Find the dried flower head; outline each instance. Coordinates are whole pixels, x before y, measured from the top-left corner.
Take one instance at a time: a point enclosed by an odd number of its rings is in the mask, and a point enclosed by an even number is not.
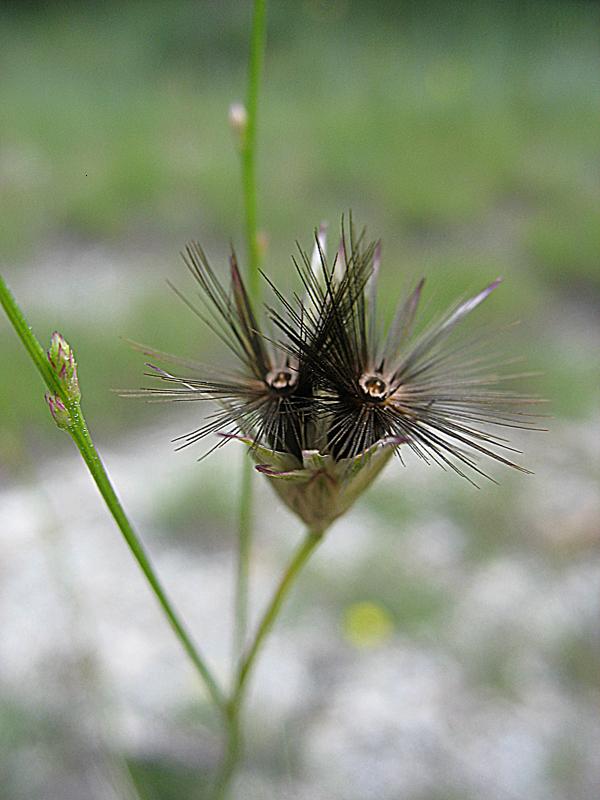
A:
[[[268,329],[261,325],[242,280],[235,256],[230,257],[230,285],[226,289],[213,271],[200,245],[190,243],[182,256],[200,289],[200,306],[176,292],[228,347],[239,363],[236,371],[199,374],[196,366],[151,350],[146,353],[190,367],[191,375],[175,374],[151,363],[152,375],[171,386],[144,390],[165,399],[211,401],[218,406],[198,428],[177,440],[182,448],[215,433],[223,434],[212,450],[234,437],[247,444],[260,472],[267,476],[282,500],[308,524],[322,528],[344,513],[403,444],[424,460],[448,467],[472,482],[469,472],[486,475],[475,460],[484,455],[524,472],[528,471],[503,454],[511,449],[506,440],[489,428],[531,428],[528,398],[499,387],[515,375],[500,375],[478,351],[481,340],[463,341],[455,337],[455,328],[497,288],[499,278],[472,298],[456,304],[433,325],[416,332],[415,320],[424,283],[422,279],[400,305],[391,324],[385,333],[377,317],[377,285],[382,251],[378,242],[369,242],[350,225],[331,264],[327,259],[324,227],[316,233],[312,258],[299,247],[300,258],[293,260],[305,292],[289,300],[267,279],[277,301],[266,306]]]
[[[302,305],[287,303],[285,315],[271,310],[271,318],[293,344],[292,353],[309,367],[314,377],[314,395],[319,405],[319,413],[327,418],[326,437],[317,446],[337,459],[355,458],[381,440],[395,439],[407,445],[420,459],[448,467],[472,482],[469,472],[488,476],[475,461],[482,455],[524,472],[528,471],[503,454],[517,451],[496,431],[507,427],[533,429],[530,405],[539,401],[502,387],[523,374],[500,374],[496,364],[484,351],[490,337],[482,335],[465,340],[455,337],[456,327],[500,285],[499,278],[474,296],[453,306],[434,323],[415,334],[415,321],[424,284],[423,278],[399,306],[386,332],[377,317],[377,284],[382,250],[379,241],[364,245],[364,232],[357,237],[351,224],[348,236],[343,233],[333,269],[328,266],[325,253],[321,252],[321,269],[330,305],[336,306],[335,295],[330,294],[328,276],[337,272],[346,276],[345,304],[339,313],[330,313],[325,347],[311,335],[298,335],[298,321],[308,317]],[[304,270],[298,271],[308,290],[313,283]]]
[[[238,268],[235,253],[230,256],[230,287],[226,289],[215,274],[199,244],[190,242],[182,255],[187,266],[200,288],[200,305],[196,305],[175,289],[181,298],[226,345],[238,360],[238,369],[234,372],[211,369],[208,377],[198,377],[197,367],[189,364],[197,373],[190,376],[173,374],[152,363],[148,365],[162,381],[171,384],[171,388],[147,389],[153,395],[175,400],[207,400],[216,402],[218,409],[207,416],[203,425],[178,439],[180,448],[195,443],[214,433],[239,433],[275,451],[287,452],[299,458],[306,445],[312,410],[312,377],[298,360],[283,349],[273,345],[262,332]],[[180,363],[185,363],[154,351],[146,350],[149,354]],[[223,438],[214,446],[224,443]]]

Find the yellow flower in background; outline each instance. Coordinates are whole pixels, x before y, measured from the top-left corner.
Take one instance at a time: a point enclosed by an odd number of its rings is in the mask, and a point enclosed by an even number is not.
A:
[[[350,605],[345,611],[343,623],[344,636],[348,642],[358,648],[373,648],[384,644],[392,638],[394,631],[394,623],[388,611],[381,605],[374,602],[365,601]]]

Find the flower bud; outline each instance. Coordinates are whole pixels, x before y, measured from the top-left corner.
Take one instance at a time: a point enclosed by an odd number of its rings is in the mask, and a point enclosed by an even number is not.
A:
[[[229,120],[229,124],[234,134],[238,146],[241,150],[245,145],[248,117],[246,107],[241,103],[237,102],[230,105],[228,118]]]
[[[69,400],[76,402],[80,401],[81,395],[78,382],[77,367],[73,352],[70,346],[59,332],[54,332],[51,338],[50,347],[47,352],[47,356],[52,369],[63,388]]]
[[[47,392],[45,398],[52,416],[55,422],[60,429],[65,430],[69,428],[72,422],[70,414],[61,399],[57,396]]]

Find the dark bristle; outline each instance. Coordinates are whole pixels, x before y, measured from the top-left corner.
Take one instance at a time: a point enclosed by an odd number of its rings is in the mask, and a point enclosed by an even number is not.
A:
[[[521,471],[528,471],[508,457],[514,451],[502,434],[510,428],[539,430],[533,406],[539,400],[510,390],[510,383],[528,374],[502,370],[516,361],[487,358],[482,345],[496,337],[488,330],[465,342],[455,334],[461,323],[497,288],[500,278],[469,299],[457,303],[428,327],[420,329],[417,319],[425,282],[422,278],[399,306],[386,332],[377,319],[377,286],[381,257],[381,242],[368,240],[364,229],[357,230],[350,215],[342,221],[341,239],[335,257],[328,261],[324,243],[324,227],[315,231],[312,257],[300,246],[292,259],[302,290],[286,297],[264,273],[273,298],[265,305],[266,327],[252,304],[233,249],[229,260],[229,285],[225,286],[212,268],[200,244],[189,242],[181,255],[200,292],[193,301],[173,286],[173,290],[233,353],[239,365],[239,373],[228,374],[203,368],[201,377],[193,364],[144,348],[151,357],[189,368],[193,375],[173,374],[152,363],[149,376],[160,381],[162,386],[144,390],[156,398],[180,401],[209,400],[217,405],[198,428],[177,439],[178,450],[198,442],[215,433],[243,434],[257,446],[294,455],[301,462],[303,450],[315,449],[338,460],[358,457],[378,442],[392,438],[407,445],[419,459],[453,471],[476,485],[471,475],[489,477],[476,461],[482,456]]]

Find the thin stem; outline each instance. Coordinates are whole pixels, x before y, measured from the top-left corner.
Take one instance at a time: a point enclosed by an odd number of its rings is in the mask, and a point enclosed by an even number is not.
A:
[[[262,618],[253,641],[239,668],[235,692],[233,696],[231,705],[235,706],[240,704],[247,681],[260,650],[278,615],[282,605],[297,576],[308,559],[323,537],[323,531],[317,530],[309,530],[298,548],[295,552],[277,587],[275,592]]]
[[[231,781],[234,775],[242,749],[240,717],[241,708],[238,706],[234,708],[230,706],[227,718],[227,739],[225,755],[221,764],[214,788],[213,800],[225,800],[229,797],[230,791]]]
[[[248,290],[251,298],[255,303],[259,299],[260,253],[258,238],[257,186],[256,175],[256,142],[258,103],[266,37],[266,0],[255,0],[249,58],[246,112],[246,127],[241,146],[241,167],[248,266],[247,275]],[[249,566],[252,542],[252,466],[248,463],[243,463],[242,470],[238,538],[238,553],[236,583],[234,646],[234,665],[243,651],[247,628],[248,586]]]
[[[247,261],[247,284],[251,300],[257,303],[260,295],[260,265],[261,255],[258,238],[257,186],[256,173],[256,152],[258,101],[263,67],[266,37],[266,0],[254,0],[253,20],[249,55],[246,109],[246,127],[241,142],[241,171],[245,225]],[[253,533],[252,523],[253,489],[251,464],[244,462],[242,468],[238,529],[238,542],[235,599],[234,650],[234,670],[244,651],[247,630],[249,579],[249,570]],[[233,699],[227,707],[227,748],[217,781],[215,799],[225,800],[241,751],[240,704]],[[232,690],[234,699],[238,692],[236,675]]]
[[[249,60],[247,99],[246,109],[247,113],[247,126],[241,150],[242,162],[242,173],[248,261],[248,282],[250,295],[256,300],[260,290],[259,279],[260,251],[257,233],[257,224],[256,140],[259,90],[263,67],[266,36],[266,0],[255,0]]]
[[[106,504],[164,613],[181,644],[203,680],[212,699],[223,712],[226,707],[226,701],[204,660],[199,653],[166,594],[148,557],[119,500],[93,443],[79,405],[69,397],[51,369],[43,348],[31,330],[15,299],[0,275],[0,301],[10,321],[49,389],[61,398],[70,414],[71,424],[68,429]]]
[[[68,407],[69,401],[61,385],[50,366],[46,353],[31,330],[20,308],[1,275],[0,276],[0,302],[8,318],[47,386],[53,394],[58,395]]]
[[[249,564],[252,534],[252,485],[253,471],[250,464],[243,462],[242,467],[240,494],[237,564],[237,573],[235,607],[234,656],[236,662],[244,649],[247,629],[248,605]]]
[[[227,747],[215,788],[214,800],[225,800],[229,795],[229,788],[242,750],[240,718],[243,707],[245,689],[253,667],[266,638],[277,618],[286,597],[304,565],[321,540],[324,530],[309,530],[300,545],[294,553],[263,615],[252,643],[240,665],[231,699],[227,707]]]
[[[90,436],[83,416],[80,416],[80,424],[76,424],[69,430],[106,504],[164,613],[180,642],[203,680],[214,703],[221,709],[225,709],[225,699],[212,674],[177,614],[162,585],[139,538],[130,523],[112,485]]]

